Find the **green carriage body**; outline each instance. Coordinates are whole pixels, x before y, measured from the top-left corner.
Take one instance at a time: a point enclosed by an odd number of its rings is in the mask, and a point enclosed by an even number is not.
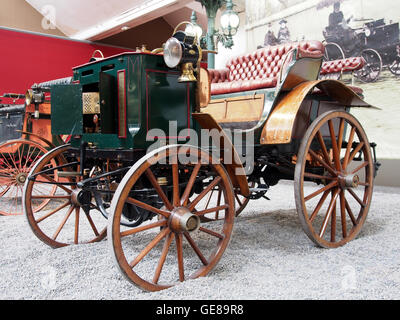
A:
[[[178,83],[179,71],[168,69],[165,65],[162,55],[141,53],[126,53],[74,68],[73,84],[52,86],[52,134],[72,135],[72,146],[79,147],[81,140],[90,143],[98,149],[145,149],[151,145],[157,137],[164,138],[152,134],[152,129],[161,129],[167,134],[165,138],[177,139],[186,141],[187,136],[184,129],[198,129],[191,116],[195,106],[195,83]],[[87,124],[91,125],[91,117],[82,113],[85,93],[94,93],[99,95],[99,109],[100,129],[93,133],[87,130]],[[176,132],[182,136],[168,136],[170,121],[176,122]]]

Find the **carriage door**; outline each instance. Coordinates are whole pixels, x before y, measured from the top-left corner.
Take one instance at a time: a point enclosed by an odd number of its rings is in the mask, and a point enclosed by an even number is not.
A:
[[[101,71],[99,79],[100,102],[101,124],[101,132],[107,134],[116,134],[116,125],[117,117],[116,113],[118,109],[117,106],[117,93],[116,78],[113,76]]]

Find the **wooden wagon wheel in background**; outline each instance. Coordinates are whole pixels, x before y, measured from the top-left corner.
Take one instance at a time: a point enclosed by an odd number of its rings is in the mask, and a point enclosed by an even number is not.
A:
[[[2,215],[22,215],[23,213],[22,198],[23,186],[30,171],[40,158],[47,152],[46,148],[35,142],[22,139],[8,141],[0,145],[0,196],[1,200],[0,213]],[[46,205],[48,201],[44,200],[38,203],[36,210],[40,210]],[[54,193],[55,189],[50,190],[50,192]],[[34,192],[38,192],[41,190],[34,190]]]
[[[204,211],[221,205],[223,190],[218,186],[212,189],[210,193],[205,197],[203,201],[199,203],[199,207],[198,210]],[[240,215],[246,207],[250,200],[250,197],[245,197],[240,194],[240,190],[234,190],[235,206],[235,215],[236,217]],[[219,213],[222,211],[211,212],[202,216],[201,219],[203,221],[210,221],[215,220],[224,219],[224,215]],[[251,188],[255,185],[252,182],[249,187]],[[197,196],[195,195],[192,197],[194,198]]]
[[[79,173],[79,158],[71,158],[68,152],[70,145],[65,145],[53,149],[41,158],[32,169],[25,185],[23,198],[24,202],[24,211],[31,229],[38,238],[48,245],[55,248],[66,246],[70,244],[87,243],[99,241],[103,239],[106,235],[106,229],[107,221],[98,209],[97,205],[90,192],[83,192],[76,186],[76,182],[81,180]],[[38,205],[42,201],[46,201],[48,205],[42,210],[38,210]],[[90,205],[85,212],[80,203],[89,201]],[[40,192],[35,192],[35,190],[40,190]],[[55,188],[55,192],[51,191]]]
[[[362,51],[359,56],[363,57],[366,63],[362,69],[354,72],[356,78],[365,83],[369,83],[377,81],[381,73],[383,66],[382,58],[380,53],[373,49],[369,48]]]
[[[298,159],[295,170],[295,197],[297,210],[302,227],[310,239],[318,245],[327,248],[333,248],[341,246],[355,238],[360,231],[367,217],[372,197],[374,177],[374,165],[371,154],[370,144],[362,127],[356,119],[347,112],[332,111],[319,116],[308,129],[302,141],[298,154]]]
[[[220,259],[229,242],[233,226],[235,211],[233,188],[228,174],[223,166],[219,163],[213,163],[210,155],[204,151],[194,147],[186,147],[169,146],[157,150],[147,155],[136,163],[125,176],[115,193],[111,206],[108,230],[110,246],[118,266],[124,276],[134,284],[148,291],[155,291],[167,288],[186,279],[191,279],[206,275],[213,269]],[[128,228],[121,226],[121,216],[126,202],[150,211],[156,215],[152,220],[147,222],[136,228]],[[159,209],[140,201],[136,196],[143,188],[143,180],[149,181],[164,205]],[[203,210],[198,206],[217,185],[222,192],[220,206]],[[168,197],[158,182],[159,162],[167,159],[173,159],[162,165],[165,174],[169,175],[172,197]],[[209,180],[206,187],[196,196],[191,198],[199,172],[207,172]],[[221,220],[201,221],[200,216],[217,210],[221,212]],[[189,152],[192,156],[188,164],[177,164],[176,157]],[[171,244],[175,239],[175,245]],[[179,187],[183,184],[184,188]]]

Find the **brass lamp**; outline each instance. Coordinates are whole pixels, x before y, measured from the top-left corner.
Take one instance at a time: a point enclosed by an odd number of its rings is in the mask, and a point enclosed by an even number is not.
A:
[[[177,28],[184,23],[192,25],[190,22],[183,22],[176,27],[173,36],[165,42],[164,51],[164,61],[169,68],[176,68],[181,65],[181,75],[178,80],[180,82],[193,82],[197,81],[194,72],[195,68],[196,68],[201,55],[201,51],[198,45],[197,36],[195,32],[189,32],[195,28],[190,29],[188,28],[184,31],[177,31]]]

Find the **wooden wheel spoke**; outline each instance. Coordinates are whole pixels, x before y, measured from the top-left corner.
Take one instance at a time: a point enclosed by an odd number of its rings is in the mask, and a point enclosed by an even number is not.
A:
[[[36,219],[36,223],[39,223],[53,215],[61,210],[71,204],[71,201],[70,203],[69,201],[64,204],[60,206],[53,210],[49,213],[37,220]]]
[[[309,219],[312,223],[318,214],[322,206],[330,192],[330,190],[326,190],[322,196],[313,212]]]
[[[18,170],[19,167],[15,159],[14,153],[12,156],[8,151],[8,154],[12,162],[12,168],[14,168]]]
[[[357,154],[362,149],[364,145],[364,142],[360,142],[351,154],[348,161],[346,165],[346,169],[348,165],[352,162],[354,158]]]
[[[165,218],[169,218],[170,214],[169,212],[159,209],[135,199],[131,197],[128,197],[126,201],[127,202],[134,205],[146,210],[150,211],[154,213],[159,214],[165,217]]]
[[[40,152],[38,152],[34,159],[31,161],[31,164],[28,168],[28,169],[32,167],[41,156],[43,154]]]
[[[349,161],[349,158],[352,145],[355,133],[356,128],[354,127],[352,127],[351,130],[347,144],[345,155],[343,161],[342,168],[345,169],[347,168],[347,165]]]
[[[79,232],[79,221],[80,209],[81,208],[77,207],[75,209],[75,225],[74,242],[76,244],[78,244]]]
[[[182,234],[180,233],[176,233],[178,234],[175,234],[176,243],[177,251],[178,267],[179,277],[179,281],[182,282],[185,280],[184,271],[183,252]]]
[[[334,203],[334,205],[331,216],[331,237],[330,241],[333,242],[337,241],[336,240],[336,209],[337,197],[338,197],[340,193],[340,189],[338,189],[338,194],[336,195],[336,199]]]
[[[304,174],[305,177],[313,179],[326,180],[334,180],[338,179],[336,177],[328,176],[323,176],[319,175],[306,172]]]
[[[337,174],[334,169],[321,158],[312,150],[310,148],[309,152],[312,157],[317,161],[322,164],[322,166],[332,174],[332,176],[337,176]]]
[[[209,213],[221,211],[226,209],[230,207],[229,206],[225,204],[226,205],[222,205],[215,207],[211,208],[200,211],[195,212],[196,215],[198,216],[202,216]]]
[[[92,217],[91,219],[90,213],[86,213],[85,211],[85,215],[96,237],[100,236],[99,235],[99,233],[94,223]]]
[[[321,193],[331,189],[337,186],[338,184],[339,183],[335,180],[324,187],[318,190],[304,198],[305,203],[306,202],[313,198]]]
[[[345,206],[352,222],[355,227],[357,224],[357,220],[355,218],[353,213],[347,200],[346,198],[345,201]]]
[[[356,173],[362,169],[368,166],[369,164],[369,162],[363,162],[362,164],[355,169],[353,170],[351,174],[355,174]]]
[[[175,207],[179,207],[180,205],[180,199],[179,180],[179,170],[178,165],[177,163],[173,163],[172,165],[172,169],[173,187],[173,204]]]
[[[15,167],[8,162],[10,161],[8,161],[6,156],[5,155],[2,157],[3,161],[2,165],[4,165],[9,169],[13,170],[14,172],[15,168]]]
[[[163,249],[157,266],[153,279],[153,283],[157,284],[159,280],[161,274],[166,258],[169,251],[170,246],[174,238],[172,233],[171,231],[168,235],[166,240],[165,241]]]
[[[223,190],[219,189],[218,194],[217,203],[217,207],[219,207],[221,203],[222,191]],[[218,220],[219,218],[219,210],[216,211],[215,219]]]
[[[351,188],[347,189],[347,190],[353,197],[361,206],[362,207],[364,208],[366,205],[367,204],[363,202]]]
[[[200,227],[199,230],[213,236],[218,238],[220,239],[224,239],[224,235],[218,233],[212,230],[202,227]]]
[[[54,234],[52,239],[55,241],[62,229],[65,225],[68,219],[72,213],[74,209],[74,208],[72,205],[71,207],[68,211],[63,220],[59,226]]]
[[[240,200],[240,199],[237,193],[235,191],[235,195],[234,193],[237,203],[238,201],[239,206],[242,206],[243,204]]]
[[[325,217],[320,231],[319,236],[322,238],[326,230],[327,225],[329,220],[330,219],[334,209],[335,209],[336,200],[339,193],[340,192],[338,188],[333,194]]]
[[[42,174],[39,176],[41,176],[47,180],[52,183],[59,183],[56,181],[52,178],[46,174]],[[65,191],[70,194],[72,193],[72,190],[68,188],[63,185],[57,184],[57,187],[59,187]],[[36,182],[40,182],[42,181],[38,181]]]
[[[133,261],[129,264],[131,268],[133,268],[150,252],[166,235],[171,232],[169,228],[167,227],[166,227],[145,247]]]
[[[218,176],[199,194],[193,202],[191,202],[188,208],[190,211],[194,211],[193,210],[199,201],[211,190],[220,183],[222,179]]]
[[[187,240],[193,249],[194,251],[201,261],[205,266],[208,265],[208,261],[207,260],[202,253],[196,244],[193,239],[188,232],[185,232],[184,235]]]
[[[338,138],[337,143],[337,147],[339,151],[339,155],[342,148],[343,143],[343,139],[345,124],[345,119],[343,118],[341,118],[339,128]]]
[[[322,150],[323,155],[325,159],[326,164],[330,167],[332,167],[332,163],[331,162],[330,157],[327,150],[326,145],[323,139],[322,135],[319,130],[317,133],[317,138]],[[320,159],[315,159],[318,160]]]
[[[191,190],[192,190],[195,180],[199,171],[201,167],[201,163],[199,161],[194,168],[186,187],[181,200],[182,206],[186,206],[188,202]]]
[[[214,190],[215,189],[211,190],[211,192],[208,197],[206,204],[204,208],[207,209],[209,205],[212,198],[213,192],[214,194]]]
[[[121,237],[128,236],[140,232],[154,228],[167,226],[167,220],[164,219],[153,223],[138,227],[136,227],[132,229],[121,232]]]
[[[340,156],[337,143],[334,129],[332,120],[329,120],[328,123],[331,139],[332,144],[333,156],[335,166],[337,171],[341,172],[341,167]]]
[[[72,197],[68,195],[63,196],[59,195],[37,195],[33,196],[32,194],[31,199],[69,199]]]
[[[346,238],[347,236],[347,229],[346,216],[345,197],[344,191],[342,190],[340,194],[340,204],[341,214],[342,230],[342,234],[343,238]]]
[[[168,198],[165,194],[154,175],[150,168],[149,168],[146,170],[146,174],[149,180],[153,186],[157,193],[160,197],[168,210],[173,210],[173,207]]]
[[[0,197],[1,197],[7,193],[10,189],[13,183],[10,183],[10,184],[6,186],[4,190],[0,192]]]

